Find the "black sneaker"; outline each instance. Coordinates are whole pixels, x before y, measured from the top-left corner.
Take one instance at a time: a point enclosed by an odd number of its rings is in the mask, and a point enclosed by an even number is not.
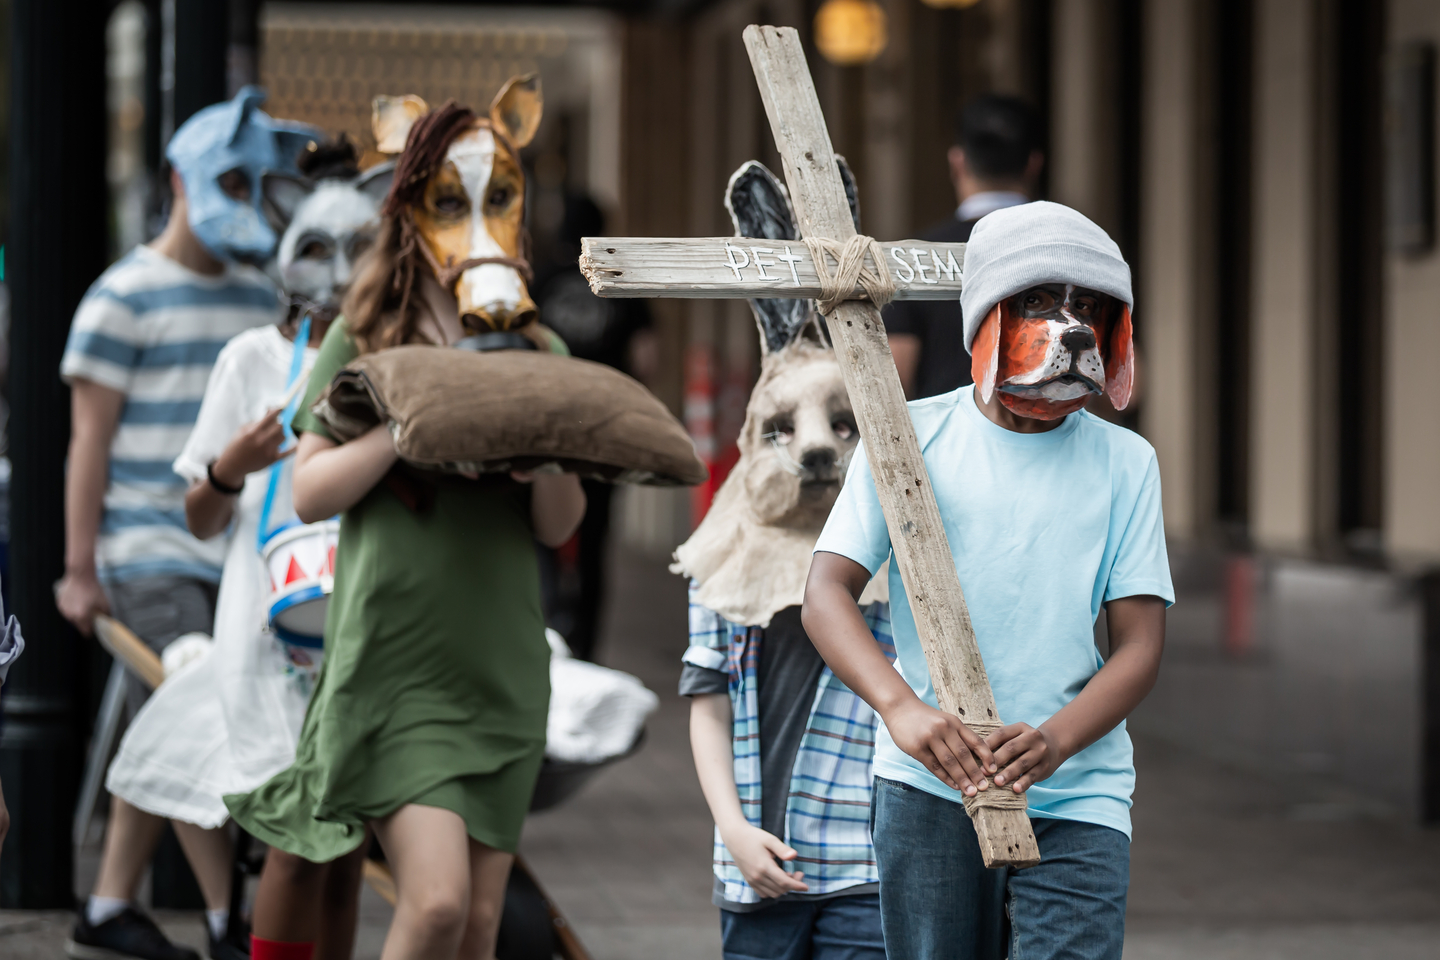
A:
[[[126,907],[120,914],[98,925],[91,925],[82,911],[65,948],[66,955],[73,960],[200,960],[198,953],[193,949],[170,942],[152,919],[131,907]]]

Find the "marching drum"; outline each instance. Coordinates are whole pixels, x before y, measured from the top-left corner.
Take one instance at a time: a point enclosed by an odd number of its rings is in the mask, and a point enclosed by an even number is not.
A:
[[[282,527],[270,535],[260,549],[270,580],[270,592],[267,603],[268,622],[273,633],[285,644],[319,650],[322,646],[328,599],[333,590],[335,549],[338,543],[340,522],[334,519],[310,524],[293,523]]]
[[[257,526],[257,546],[269,579],[269,593],[266,604],[266,625],[282,646],[292,668],[308,673],[316,670],[323,655],[324,630],[329,596],[333,592],[335,557],[340,527],[338,518],[304,525],[296,516],[272,528],[269,521],[288,461],[282,457],[270,467],[268,485]],[[294,342],[286,394],[280,416],[287,443],[296,442],[291,424],[308,376],[304,370],[304,358],[312,320],[308,312],[302,318]]]

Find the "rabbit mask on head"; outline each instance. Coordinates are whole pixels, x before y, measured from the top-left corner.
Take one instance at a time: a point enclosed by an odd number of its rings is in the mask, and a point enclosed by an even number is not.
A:
[[[740,458],[717,494],[708,514],[689,540],[677,549],[671,571],[692,577],[699,584],[698,602],[736,623],[764,626],[781,609],[800,604],[815,542],[834,503],[859,438],[853,411],[837,361],[811,300],[759,299],[749,301],[761,334],[762,370],[747,405],[745,422],[738,440]],[[799,233],[786,189],[764,165],[752,160],[739,168],[728,183],[726,205],[738,236],[785,241],[798,241]],[[843,159],[837,158],[857,228],[859,218],[853,177]],[[873,580],[862,603],[884,599],[885,577]]]

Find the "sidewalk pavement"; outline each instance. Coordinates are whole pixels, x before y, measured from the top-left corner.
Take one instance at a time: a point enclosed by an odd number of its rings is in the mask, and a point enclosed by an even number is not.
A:
[[[1319,960],[1383,957],[1392,960],[1432,960],[1440,955],[1440,833],[1392,821],[1356,819],[1364,804],[1335,804],[1310,788],[1259,780],[1220,763],[1188,754],[1145,732],[1143,720],[1132,725],[1138,771],[1126,953],[1128,960]],[[718,912],[709,902],[710,823],[688,751],[687,706],[674,692],[685,635],[685,589],[660,561],[617,552],[600,654],[602,662],[637,675],[662,697],[644,748],[637,756],[606,770],[571,802],[530,819],[520,851],[597,960],[712,960],[719,957]],[[57,960],[69,917],[56,913],[0,912],[0,957],[11,960]],[[389,909],[367,889],[356,959],[377,960],[389,918]],[[198,915],[166,914],[164,926],[195,946],[202,942]]]

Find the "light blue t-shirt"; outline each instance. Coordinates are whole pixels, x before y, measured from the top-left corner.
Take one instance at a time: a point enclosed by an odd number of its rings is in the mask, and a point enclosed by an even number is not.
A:
[[[1153,448],[1140,435],[1084,412],[1069,415],[1059,427],[1041,434],[1018,434],[992,423],[976,406],[970,386],[909,405],[1001,719],[1039,726],[1073,699],[1104,663],[1094,643],[1093,626],[1104,601],[1149,594],[1174,602],[1164,536],[1158,466]],[[1030,816],[1093,822],[1130,834],[1129,811],[1135,776],[1130,739],[1123,723],[1027,791]],[[815,548],[850,558],[874,573],[891,554],[891,542],[864,450],[856,450],[843,488]],[[889,573],[892,625],[898,668],[919,697],[933,707],[937,703],[911,610],[895,563]],[[963,798],[895,745],[882,723],[876,742],[875,774],[957,802]]]

